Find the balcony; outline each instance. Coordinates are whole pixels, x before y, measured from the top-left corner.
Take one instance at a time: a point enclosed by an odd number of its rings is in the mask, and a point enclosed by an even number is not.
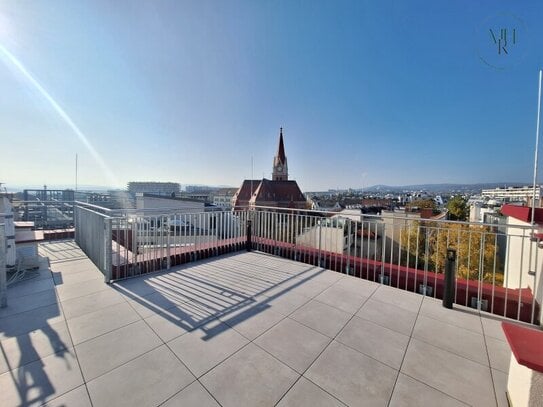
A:
[[[8,289],[8,307],[0,310],[0,405],[62,405],[125,406],[142,405],[225,406],[380,405],[449,405],[506,406],[505,391],[510,353],[496,316],[458,305],[454,310],[445,310],[437,299],[261,252],[238,251],[107,284],[102,273],[71,239],[41,244],[40,253],[51,261],[43,263],[35,278],[15,284]]]
[[[167,211],[112,210],[79,203],[74,207],[75,240],[61,240],[39,244],[43,267],[30,279],[8,287],[8,307],[0,310],[0,405],[175,405],[280,405],[448,405],[507,406],[505,393],[510,352],[499,323],[507,317],[529,327],[539,323],[541,298],[532,283],[541,279],[529,271],[540,268],[539,241],[530,227],[419,221],[403,218],[329,216],[322,213],[261,208],[251,211],[186,213]],[[440,301],[444,289],[442,248],[457,247],[454,310],[443,309]],[[513,255],[520,249],[520,261]]]

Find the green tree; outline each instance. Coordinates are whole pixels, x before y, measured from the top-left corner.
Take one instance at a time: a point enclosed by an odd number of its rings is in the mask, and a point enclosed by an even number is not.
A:
[[[463,221],[467,220],[469,213],[469,209],[468,209],[466,200],[460,196],[455,196],[447,203],[447,208],[449,212],[449,216],[450,220],[458,220]]]

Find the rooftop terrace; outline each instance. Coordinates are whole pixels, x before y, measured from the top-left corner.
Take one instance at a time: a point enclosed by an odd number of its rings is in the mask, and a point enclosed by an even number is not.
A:
[[[174,267],[169,270],[107,284],[103,275],[72,240],[41,244],[40,253],[51,261],[44,264],[36,278],[8,287],[8,307],[0,310],[0,405],[103,406],[275,406],[357,406],[364,405],[405,406],[435,405],[446,406],[507,406],[505,392],[510,353],[497,316],[456,305],[454,310],[443,309],[439,300],[314,266],[258,252],[239,252]]]

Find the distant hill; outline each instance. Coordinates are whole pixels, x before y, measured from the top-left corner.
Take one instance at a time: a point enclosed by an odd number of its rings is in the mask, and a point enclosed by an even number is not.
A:
[[[492,183],[461,184],[448,183],[434,184],[419,184],[399,186],[379,185],[375,185],[364,189],[364,191],[370,192],[371,191],[381,192],[386,191],[395,191],[399,192],[408,190],[411,191],[423,190],[429,192],[460,191],[474,191],[493,188],[504,187],[514,187],[530,185],[530,183],[522,182],[496,182]]]
[[[5,186],[8,192],[21,192],[26,189],[43,189],[44,185],[40,185],[32,184],[28,185],[20,184],[7,184]],[[116,189],[117,188],[112,187],[96,185],[78,185],[78,191],[90,191],[103,192]],[[47,189],[51,190],[55,190],[74,189],[74,184],[47,184]]]

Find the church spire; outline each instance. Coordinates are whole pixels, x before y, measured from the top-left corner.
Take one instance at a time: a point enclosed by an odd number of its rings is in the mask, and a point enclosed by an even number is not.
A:
[[[277,181],[283,181],[288,180],[288,176],[287,159],[285,153],[284,143],[283,138],[283,127],[280,128],[279,141],[278,148],[276,156],[274,158],[272,180]]]
[[[282,126],[280,129],[279,142],[277,154],[278,159],[282,162],[284,163],[286,162],[286,158],[284,149],[283,132]]]

